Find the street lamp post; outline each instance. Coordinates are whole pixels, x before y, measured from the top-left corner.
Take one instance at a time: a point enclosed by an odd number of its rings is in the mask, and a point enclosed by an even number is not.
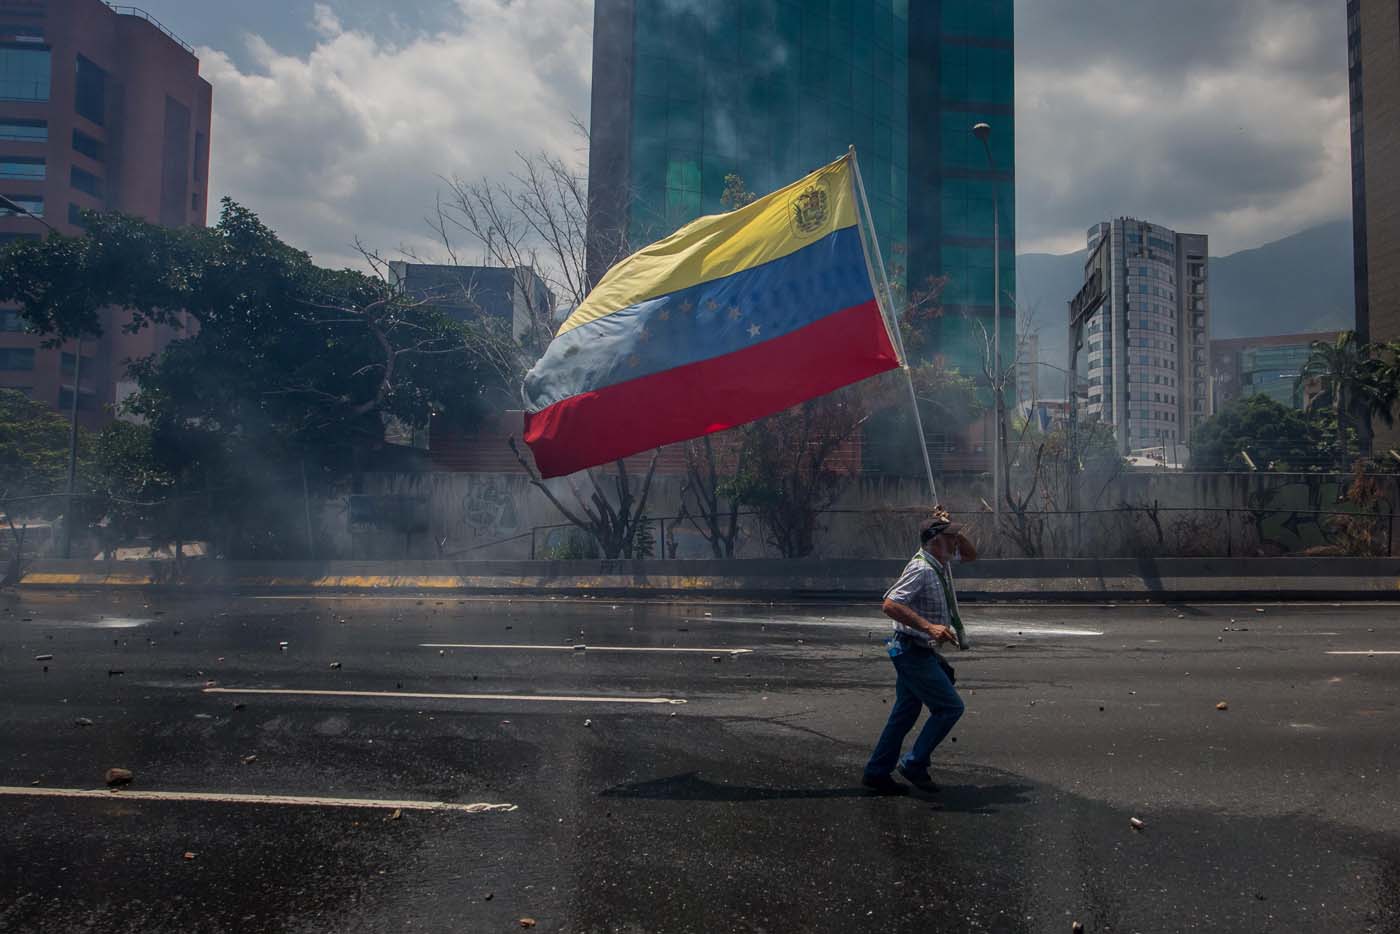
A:
[[[1000,251],[999,222],[999,191],[994,176],[991,180],[993,195],[993,309],[994,313],[993,332],[993,372],[997,375],[993,386],[995,419],[993,445],[993,524],[994,542],[1000,529],[1001,499],[1001,436],[1004,417],[1004,396],[1002,386],[1002,363],[1000,345],[1000,282],[999,263]],[[982,121],[972,128],[973,135],[983,144],[989,168],[995,173],[995,164],[990,147],[991,125]]]
[[[78,412],[83,338],[81,334],[77,338],[74,369],[72,397],[70,409],[70,425],[65,515],[62,530],[61,549],[63,558],[71,558],[71,532],[74,519],[78,429]],[[0,211],[26,216],[39,222],[52,233],[57,233],[56,229],[41,217],[9,198],[0,194]]]

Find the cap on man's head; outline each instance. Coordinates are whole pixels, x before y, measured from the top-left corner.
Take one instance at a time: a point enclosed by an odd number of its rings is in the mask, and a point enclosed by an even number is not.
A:
[[[954,522],[946,509],[939,507],[934,510],[931,518],[921,527],[921,544],[926,544],[940,534],[958,534],[962,532],[964,527],[959,523]]]

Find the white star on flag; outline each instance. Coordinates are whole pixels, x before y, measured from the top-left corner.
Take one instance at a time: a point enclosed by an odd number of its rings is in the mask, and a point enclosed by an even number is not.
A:
[[[751,324],[748,330],[749,336],[752,338],[759,336],[761,330],[758,324]]]

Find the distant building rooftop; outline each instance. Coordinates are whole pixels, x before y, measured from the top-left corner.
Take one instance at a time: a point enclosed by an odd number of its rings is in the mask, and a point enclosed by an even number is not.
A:
[[[161,32],[191,54],[195,54],[195,49],[143,9],[133,6],[104,3],[111,9],[119,15],[132,16],[145,20],[153,25]]]

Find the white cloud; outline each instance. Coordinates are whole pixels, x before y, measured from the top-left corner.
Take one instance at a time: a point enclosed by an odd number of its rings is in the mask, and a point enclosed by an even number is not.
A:
[[[1284,237],[1305,227],[1350,216],[1350,163],[1344,15],[1339,6],[1303,0],[1179,0],[1179,4],[1142,6],[1097,0],[1024,0],[1018,3],[1017,145],[1019,249],[1025,252],[1069,252],[1085,248],[1085,230],[1094,222],[1132,214],[1182,230],[1211,235],[1213,254],[1222,255]]]
[[[1216,255],[1258,244],[1349,213],[1350,180],[1343,13],[1316,0],[1189,0],[1145,6],[1113,0],[1018,0],[1018,234],[1022,250],[1071,251],[1083,248],[1085,227],[1109,216],[1133,214],[1210,235]],[[401,244],[426,252],[433,247],[423,219],[431,210],[441,175],[501,178],[513,168],[514,152],[544,149],[582,159],[569,115],[588,116],[593,5],[587,0],[456,0],[452,26],[406,39],[404,30],[367,31],[342,3],[318,2],[307,25],[316,43],[306,55],[284,54],[256,35],[247,37],[243,68],[217,49],[200,49],[204,72],[214,86],[213,195],[232,195],[324,264],[358,264],[353,239],[391,250]]]
[[[501,177],[513,167],[514,153],[547,150],[573,158],[580,145],[569,124],[570,114],[587,117],[591,58],[591,5],[573,0],[458,0],[459,26],[394,45],[344,23],[329,4],[317,3],[312,24],[320,38],[306,57],[282,54],[255,35],[246,38],[251,67],[241,71],[223,51],[200,48],[203,73],[214,87],[211,193],[229,196],[257,212],[289,242],[311,252],[324,265],[359,265],[353,240],[390,250],[402,245],[431,252],[433,245],[423,218],[431,211],[440,176]]]

